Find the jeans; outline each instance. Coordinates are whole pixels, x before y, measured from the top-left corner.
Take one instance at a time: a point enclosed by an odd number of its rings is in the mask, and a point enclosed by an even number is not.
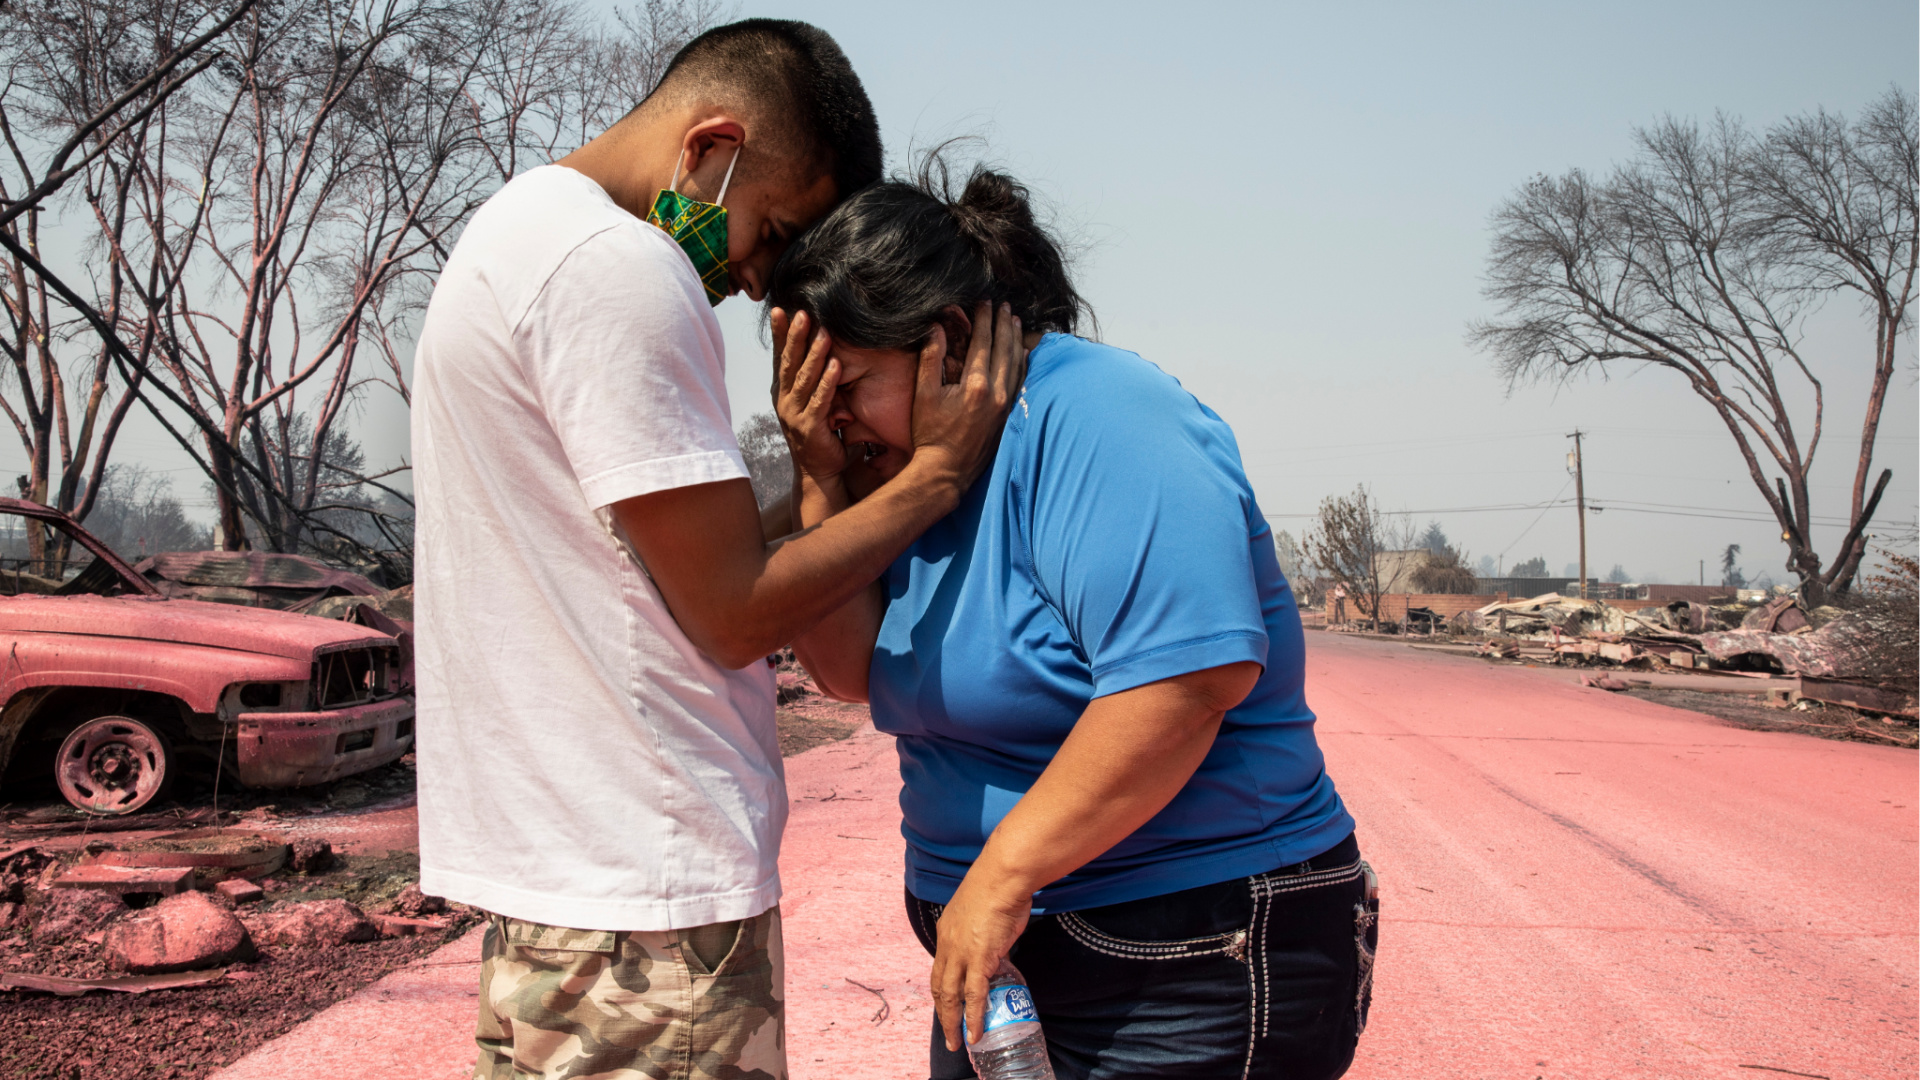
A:
[[[1058,1080],[1185,1077],[1331,1080],[1346,1073],[1368,1016],[1377,935],[1377,888],[1352,836],[1318,857],[1260,875],[1098,908],[1036,916],[1013,947],[1010,958],[1029,981]],[[930,1053],[931,1080],[959,1080],[976,1076],[964,1051],[949,1052],[936,1018]],[[941,907],[907,894],[908,915],[923,946],[932,954]]]

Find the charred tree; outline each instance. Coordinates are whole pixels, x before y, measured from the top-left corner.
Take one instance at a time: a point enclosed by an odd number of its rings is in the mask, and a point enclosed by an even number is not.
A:
[[[1381,598],[1392,584],[1385,554],[1412,545],[1411,529],[1398,529],[1390,518],[1381,512],[1368,489],[1362,484],[1349,496],[1330,496],[1323,500],[1315,522],[1303,535],[1300,546],[1305,559],[1330,582],[1344,588],[1365,618],[1379,623]]]
[[[118,247],[136,225],[129,189],[99,165],[114,148],[150,139],[158,110],[221,57],[217,40],[251,8],[256,0],[196,4],[129,0],[50,0],[9,10],[0,26],[0,139],[0,357],[11,371],[0,406],[21,444],[28,470],[17,478],[18,496],[86,518],[103,486],[116,436],[137,395],[137,385],[112,385],[112,354],[31,266],[43,254],[43,240],[63,231],[58,211],[79,204],[91,220],[95,254]],[[128,312],[128,264],[109,258],[96,279],[96,314],[144,351],[151,348],[151,333]],[[70,543],[64,533],[37,525],[29,528],[28,553],[37,573],[57,577]]]
[[[1670,119],[1636,133],[1638,156],[1604,178],[1577,171],[1532,180],[1495,210],[1486,294],[1501,306],[1500,317],[1473,325],[1469,340],[1492,354],[1509,384],[1651,366],[1672,371],[1715,413],[1746,463],[1752,482],[1779,522],[1791,569],[1810,604],[1850,588],[1867,547],[1867,530],[1892,470],[1874,471],[1878,426],[1901,343],[1910,339],[1917,264],[1916,149],[1920,144],[1914,97],[1897,88],[1872,103],[1852,122],[1826,112],[1790,119],[1758,135],[1724,115],[1706,126]],[[1854,297],[1875,327],[1871,354],[1847,360],[1870,369],[1845,535],[1825,556],[1815,547],[1809,474],[1822,440],[1826,401],[1819,370],[1834,361],[1805,354],[1802,331],[1808,317],[1836,294]]]
[[[101,144],[67,156],[75,181],[58,193],[63,247],[85,246],[86,263],[42,256],[30,211],[0,236],[7,253],[15,367],[34,361],[45,327],[56,324],[94,358],[93,381],[114,408],[108,433],[138,401],[204,469],[214,493],[221,545],[328,554],[409,544],[408,497],[387,479],[406,465],[369,474],[345,448],[341,425],[368,393],[386,389],[406,401],[411,329],[464,222],[485,198],[519,171],[560,157],[643,99],[674,52],[718,14],[710,0],[653,0],[616,26],[605,25],[576,0],[328,0],[291,6],[249,3],[226,10],[205,38],[208,55],[179,86],[164,80],[137,101],[137,123],[95,125]],[[205,5],[176,0],[115,0],[123,6],[78,3],[83,15],[134,10],[151,20],[209,20]],[[129,66],[119,51],[71,50],[72,81],[112,89]],[[31,145],[57,146],[86,110],[77,105],[58,115],[42,110],[14,157],[31,161]],[[31,429],[46,397],[42,379],[24,399],[15,426]],[[75,473],[75,491],[98,488]]]

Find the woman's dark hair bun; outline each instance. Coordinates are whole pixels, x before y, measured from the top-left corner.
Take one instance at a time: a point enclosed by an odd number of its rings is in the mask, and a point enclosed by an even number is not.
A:
[[[981,300],[1008,303],[1027,329],[1073,333],[1092,312],[1074,287],[1058,242],[1035,217],[1028,189],[1008,175],[982,166],[972,167],[958,193],[942,147],[928,154],[913,177],[877,183],[855,194],[793,245],[774,269],[768,293],[768,306],[810,311],[834,336],[858,348],[917,348],[948,305],[970,312]]]
[[[1008,297],[1018,297],[1024,302],[1015,305],[1026,325],[1072,330],[1086,306],[1071,284],[1063,255],[1049,232],[1035,220],[1028,188],[1003,173],[979,167],[973,171],[953,209],[962,229],[978,246],[996,282],[1000,283]]]

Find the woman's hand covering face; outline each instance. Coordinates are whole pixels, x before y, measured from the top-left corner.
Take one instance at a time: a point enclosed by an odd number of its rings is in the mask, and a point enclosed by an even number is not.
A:
[[[936,323],[919,350],[854,349],[835,341],[805,313],[773,312],[770,318],[779,359],[774,389],[777,412],[797,464],[816,483],[842,482],[855,500],[873,491],[923,451],[960,477],[963,485],[973,482],[992,458],[1001,426],[1024,377],[1027,350],[1019,321],[1004,304],[997,313],[984,301],[975,310],[971,327],[957,309],[951,309],[960,330],[971,329],[963,358],[951,354],[947,329]],[[851,355],[851,368],[839,354]]]
[[[774,393],[776,411],[795,463],[815,481],[830,481],[845,471],[851,459],[846,447],[831,426],[829,414],[838,384],[841,364],[830,356],[832,337],[804,311],[791,315],[776,307],[770,314],[777,364]]]
[[[1020,321],[1004,303],[997,312],[984,300],[975,307],[966,360],[956,382],[944,381],[947,344],[944,328],[936,324],[918,358],[918,373],[912,413],[913,456],[930,453],[949,457],[956,472],[970,485],[992,460],[1004,420],[1024,380],[1027,353]]]

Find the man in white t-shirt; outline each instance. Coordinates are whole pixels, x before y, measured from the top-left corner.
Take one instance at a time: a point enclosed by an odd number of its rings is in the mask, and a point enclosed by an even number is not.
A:
[[[491,912],[482,973],[478,1077],[785,1078],[777,853],[787,808],[766,656],[847,601],[955,503],[985,462],[1007,404],[1006,387],[923,379],[914,409],[916,455],[897,481],[823,527],[781,540],[761,522],[728,414],[722,336],[711,305],[735,291],[760,300],[768,272],[791,238],[881,172],[880,140],[871,106],[845,57],[827,34],[803,23],[753,19],[712,30],[686,46],[642,105],[576,153],[513,179],[475,215],[448,261],[425,317],[417,355],[413,412],[417,513],[418,756],[422,889]]]

